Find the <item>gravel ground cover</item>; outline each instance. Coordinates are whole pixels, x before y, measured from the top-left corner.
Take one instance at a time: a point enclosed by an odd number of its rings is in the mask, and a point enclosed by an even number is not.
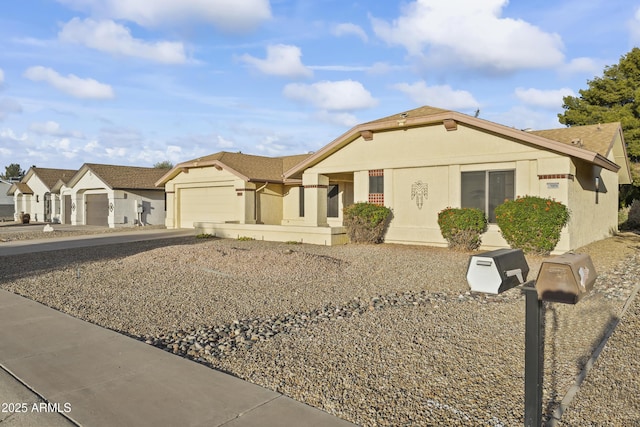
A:
[[[468,293],[465,276],[469,255],[440,248],[388,245],[350,245],[331,247],[267,242],[185,238],[166,247],[161,241],[66,251],[64,255],[47,253],[0,259],[0,286],[83,319],[125,333],[166,350],[231,373],[364,426],[443,425],[523,425],[524,375],[524,296],[516,289],[497,296]],[[638,236],[625,235],[598,242],[580,250],[590,254],[599,273],[594,292],[577,305],[547,304],[546,325],[544,412],[551,414],[611,325],[615,323],[638,282],[640,264]],[[638,303],[626,315],[562,421],[570,425],[631,425],[640,422],[640,403],[627,395],[638,395],[637,359],[640,354],[637,337]],[[603,396],[602,387],[618,387],[623,393],[618,404],[625,407],[625,414],[601,409],[611,395]],[[534,279],[543,257],[527,257],[531,270],[529,278]],[[607,420],[591,424],[592,419]]]

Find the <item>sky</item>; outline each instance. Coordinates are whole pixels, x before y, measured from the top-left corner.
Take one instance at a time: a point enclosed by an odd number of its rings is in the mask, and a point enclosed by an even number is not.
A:
[[[0,12],[0,173],[11,163],[19,163],[25,170],[32,166],[78,170],[84,163],[148,166],[167,160],[174,164],[222,151],[271,156],[300,154],[316,151],[358,124],[426,105],[462,112],[515,128],[545,129],[562,127],[556,116],[562,112],[562,96],[575,95],[640,42],[640,0],[406,0],[179,0],[3,0]]]

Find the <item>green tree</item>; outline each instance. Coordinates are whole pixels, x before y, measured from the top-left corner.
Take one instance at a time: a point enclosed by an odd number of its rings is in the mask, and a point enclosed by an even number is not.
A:
[[[172,169],[174,165],[173,164],[172,162],[168,160],[166,160],[159,162],[155,163],[153,167],[155,168],[162,169]]]
[[[593,124],[619,121],[621,123],[629,157],[632,162],[640,162],[640,48],[634,48],[622,57],[618,64],[606,66],[602,76],[587,81],[588,89],[581,89],[578,97],[568,96],[563,98],[563,113],[558,114],[559,122],[568,126]],[[633,173],[634,186],[640,186],[640,177],[639,173]],[[637,170],[636,166],[632,165],[632,171]]]
[[[21,178],[27,173],[23,170],[22,170],[19,164],[18,164],[13,163],[8,166],[5,166],[5,173],[2,175],[0,175],[0,178],[4,179],[17,178]]]

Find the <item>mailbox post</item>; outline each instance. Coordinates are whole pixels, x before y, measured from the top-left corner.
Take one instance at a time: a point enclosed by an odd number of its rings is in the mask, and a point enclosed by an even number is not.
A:
[[[543,301],[539,300],[537,292],[534,286],[535,282],[529,282],[522,287],[525,297],[525,409],[524,414],[526,427],[540,427],[542,423],[542,406],[543,384],[544,362],[544,325],[545,311]]]
[[[592,289],[597,275],[590,257],[584,254],[569,253],[555,257],[543,262],[536,280],[525,283],[529,270],[528,265],[521,250],[511,249],[502,249],[479,254],[470,258],[467,271],[467,280],[472,291],[494,294],[498,294],[521,284],[526,297],[525,328],[525,427],[540,427],[542,423],[542,404],[544,361],[544,322],[545,314],[544,301],[575,304]]]

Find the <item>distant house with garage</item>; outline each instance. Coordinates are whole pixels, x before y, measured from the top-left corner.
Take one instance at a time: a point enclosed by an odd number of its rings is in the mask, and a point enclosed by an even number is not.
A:
[[[14,182],[9,189],[7,194],[13,197],[14,204],[15,220],[21,213],[30,214],[30,221],[47,222],[60,222],[61,208],[60,199],[56,193],[52,190],[55,184],[60,180],[65,181],[69,180],[76,172],[76,170],[47,168],[31,167],[19,182]]]
[[[8,194],[11,187],[14,183],[14,181],[4,180],[6,179],[0,179],[0,221],[7,220],[14,220],[15,206],[14,201],[14,197]]]
[[[167,228],[193,227],[200,231],[224,237],[248,236],[258,239],[330,244],[346,243],[347,239],[342,222],[342,209],[352,203],[364,201],[389,206],[393,211],[393,218],[385,238],[385,242],[445,246],[437,222],[437,213],[448,207],[471,207],[483,210],[489,221],[488,231],[481,237],[485,249],[508,247],[495,221],[494,209],[505,200],[527,195],[553,198],[567,206],[573,215],[564,230],[555,252],[563,252],[609,236],[617,228],[618,186],[632,182],[621,125],[614,123],[528,132],[456,112],[426,106],[358,125],[313,154],[290,158],[288,168],[283,157],[278,159],[227,153],[220,153],[178,165],[157,182],[158,186],[167,185]],[[270,179],[258,179],[254,171],[270,170]],[[283,172],[277,176],[281,161]]]
[[[63,222],[75,225],[93,225],[109,227],[117,227],[139,225],[163,225],[165,221],[165,195],[164,190],[155,186],[155,182],[166,173],[165,169],[86,163],[66,182],[55,182],[55,189],[60,192],[63,208]]]

